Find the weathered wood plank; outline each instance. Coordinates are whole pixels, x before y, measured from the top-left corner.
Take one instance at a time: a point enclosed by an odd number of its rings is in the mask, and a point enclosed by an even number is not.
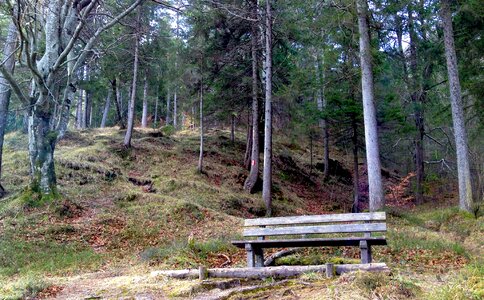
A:
[[[243,233],[244,236],[264,236],[287,235],[312,234],[344,233],[378,232],[386,232],[386,223],[365,223],[363,224],[337,224],[331,225],[309,226],[282,227],[264,228],[246,228]]]
[[[370,245],[387,245],[386,238],[384,237],[372,237],[368,238],[360,237],[346,237],[344,238],[324,238],[302,239],[295,239],[273,240],[252,240],[232,241],[231,243],[237,247],[241,248],[245,248],[247,244],[251,244],[256,245],[261,248],[274,248],[297,247],[305,247],[328,246],[359,246],[361,240],[365,240]]]
[[[216,268],[207,270],[208,277],[217,278],[249,278],[258,279],[271,277],[276,278],[281,278],[297,276],[304,273],[314,272],[325,273],[326,271],[326,265],[316,265],[312,266],[282,266],[258,268]],[[345,273],[359,270],[372,272],[379,271],[388,272],[390,271],[385,263],[374,263],[370,264],[350,264],[334,265],[335,273],[339,275]],[[173,270],[155,271],[150,274],[153,276],[163,276],[177,278],[199,278],[199,269],[189,269],[187,270]]]
[[[373,221],[386,221],[386,212],[374,212],[372,213],[356,213],[338,214],[316,215],[295,216],[281,217],[268,218],[246,219],[244,226],[268,226],[281,225],[304,224],[320,223],[341,222]]]

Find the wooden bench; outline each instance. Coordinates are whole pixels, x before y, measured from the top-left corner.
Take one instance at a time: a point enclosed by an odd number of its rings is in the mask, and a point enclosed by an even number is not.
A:
[[[243,236],[251,240],[232,241],[232,244],[240,248],[245,248],[247,252],[247,261],[248,267],[264,267],[264,261],[263,248],[304,247],[335,246],[359,246],[361,254],[361,263],[372,263],[372,256],[371,247],[375,245],[387,245],[385,236],[371,236],[375,232],[386,232],[386,214],[383,212],[375,212],[373,213],[360,213],[336,214],[282,217],[250,219],[245,219]],[[320,237],[329,234],[345,234],[348,236],[340,237]],[[275,237],[278,239],[267,239],[267,237]]]

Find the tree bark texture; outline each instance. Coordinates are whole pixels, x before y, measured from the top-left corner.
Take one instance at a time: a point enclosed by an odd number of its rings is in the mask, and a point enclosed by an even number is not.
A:
[[[366,0],[356,0],[357,12],[358,16],[359,32],[360,56],[361,70],[364,120],[365,134],[366,152],[368,172],[370,207],[370,211],[374,211],[381,210],[384,206],[385,202],[382,184],[381,169],[378,140],[376,113],[374,98],[374,89],[372,63],[369,29],[367,18],[368,12],[368,8]]]
[[[143,99],[142,118],[142,128],[146,128],[147,127],[148,119],[148,101],[147,97],[148,87],[147,75],[145,74],[144,80]]]
[[[115,79],[111,81],[111,85],[112,93],[113,93],[115,97],[114,101],[116,108],[117,120],[118,118],[117,122],[120,127],[120,129],[125,129],[126,127],[122,114],[122,110],[120,102],[121,100],[120,93],[118,85],[119,84],[119,80]]]
[[[455,50],[450,2],[449,0],[441,0],[441,15],[444,32],[444,38],[445,52],[448,75],[454,134],[456,149],[458,177],[459,189],[459,205],[461,209],[471,211],[473,207],[472,185],[470,168],[468,144],[467,132],[466,132],[459,77],[456,52]]]
[[[264,157],[263,180],[263,189],[262,196],[265,203],[267,217],[272,215],[272,135],[272,6],[272,0],[266,0],[266,23],[265,46],[266,57],[265,62],[265,114],[264,147]]]
[[[251,144],[250,167],[249,175],[244,184],[244,188],[247,192],[252,193],[259,177],[259,113],[258,90],[258,58],[257,51],[258,29],[258,23],[253,22],[251,30],[252,31],[251,42],[252,68],[252,109]],[[253,6],[253,16],[257,17],[258,8],[257,1],[254,1]]]
[[[126,134],[124,140],[124,145],[127,149],[131,147],[131,141],[135,118],[135,104],[137,84],[138,69],[139,59],[139,29],[140,13],[140,9],[138,9],[137,16],[137,25],[135,38],[134,55],[133,73],[132,86],[129,105],[128,110],[128,124]]]
[[[199,102],[200,109],[199,114],[200,112],[200,141],[199,158],[198,165],[197,169],[199,173],[203,173],[203,161],[204,141],[204,125],[203,116],[204,118],[203,111],[203,75],[201,75],[202,77],[200,84],[200,104]],[[203,72],[201,69],[201,73]]]
[[[105,129],[107,121],[109,112],[111,99],[112,93],[112,89],[108,89],[108,94],[106,98],[102,119],[100,127]]]

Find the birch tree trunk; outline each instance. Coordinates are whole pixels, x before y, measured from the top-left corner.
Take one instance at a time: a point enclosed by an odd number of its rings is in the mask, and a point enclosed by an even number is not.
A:
[[[471,211],[473,207],[472,185],[469,159],[468,140],[465,125],[464,114],[462,105],[461,88],[459,78],[457,60],[454,43],[452,19],[449,0],[441,0],[441,16],[443,25],[445,52],[448,75],[450,92],[450,97],[452,112],[453,125],[456,148],[457,164],[459,188],[459,205],[462,210]]]
[[[265,203],[267,216],[272,216],[272,193],[271,189],[272,185],[272,10],[271,6],[272,2],[271,0],[266,0],[266,23],[265,46],[266,57],[265,62],[265,108],[264,153],[263,184],[263,189],[262,196]]]
[[[381,168],[379,153],[376,113],[374,98],[374,89],[372,63],[371,51],[370,44],[369,29],[367,21],[368,8],[366,0],[356,0],[359,29],[360,59],[362,74],[362,84],[363,106],[365,134],[366,152],[368,172],[370,207],[370,211],[374,211],[381,210],[384,206],[385,202],[382,185]]]
[[[140,9],[138,9],[137,14],[137,19],[135,40],[134,53],[133,76],[131,92],[129,105],[128,110],[128,124],[126,134],[124,140],[124,145],[127,149],[131,147],[131,141],[134,124],[135,112],[135,104],[137,84],[138,69],[139,59],[139,29],[140,13]]]
[[[106,98],[105,106],[104,107],[102,119],[100,127],[104,129],[106,125],[109,112],[111,99],[112,93],[112,89],[108,89],[108,94]]]
[[[4,196],[5,190],[1,184],[2,173],[3,153],[3,149],[4,137],[6,130],[11,91],[8,81],[4,77],[0,77],[0,198]],[[6,39],[3,54],[4,60],[5,58],[4,67],[13,74],[15,63],[15,52],[17,41],[17,31],[15,26],[12,21],[9,25]]]
[[[148,111],[148,105],[147,94],[148,86],[147,75],[145,74],[144,80],[143,99],[142,119],[142,128],[146,128],[147,127]]]
[[[253,21],[251,31],[252,31],[251,42],[252,70],[252,122],[251,145],[250,172],[244,184],[244,188],[247,192],[252,193],[259,177],[259,114],[258,91],[258,82],[257,78],[258,68],[257,43],[258,37],[258,24]],[[253,4],[253,17],[257,19],[258,9],[257,0],[255,0]]]

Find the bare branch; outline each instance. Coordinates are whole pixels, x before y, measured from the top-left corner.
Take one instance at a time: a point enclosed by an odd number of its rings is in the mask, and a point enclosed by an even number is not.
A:
[[[19,99],[26,105],[30,105],[30,102],[27,97],[23,94],[21,89],[20,87],[13,77],[11,73],[7,70],[3,64],[0,67],[0,71],[4,77],[9,83],[12,89]]]

